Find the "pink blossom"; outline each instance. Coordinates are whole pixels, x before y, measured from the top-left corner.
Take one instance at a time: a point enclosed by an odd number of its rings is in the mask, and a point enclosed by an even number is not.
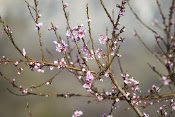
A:
[[[125,96],[126,97],[128,97],[130,94],[128,91]]]
[[[54,26],[54,29],[57,30],[58,28],[58,26]]]
[[[69,37],[70,37],[70,34],[68,30],[67,29],[66,36]]]
[[[96,53],[97,56],[98,54],[98,58],[101,58],[102,54],[102,49],[100,49],[98,48],[95,53]]]
[[[54,61],[54,64],[58,64],[58,61]]]
[[[42,14],[38,14],[38,18],[41,18],[42,16]]]
[[[16,67],[19,63],[17,60],[14,64],[15,66]]]
[[[104,76],[105,74],[105,77],[109,77],[109,72],[105,72]]]
[[[36,28],[34,28],[39,30],[43,25],[43,23],[38,23],[37,25],[36,23]]]
[[[118,98],[116,98],[115,101],[118,102],[121,100]]]
[[[68,3],[66,3],[62,6],[65,8],[69,7],[68,6]]]
[[[78,76],[78,79],[81,79],[81,76]]]
[[[170,82],[170,78],[169,80],[165,75],[164,77],[163,75],[162,80],[164,84],[165,85],[169,85]]]
[[[89,58],[90,59],[94,59],[94,53],[92,49],[88,54]]]
[[[116,7],[120,8],[121,6],[118,4],[116,4]]]
[[[44,70],[40,69],[37,69],[38,72],[44,73]]]
[[[48,96],[49,95],[45,95],[46,99]]]
[[[144,117],[149,117],[149,114],[143,113],[144,115]]]
[[[5,27],[5,29],[6,31],[11,30],[7,27]]]
[[[88,82],[84,84],[83,87],[87,89],[90,89],[91,87],[91,82]]]
[[[53,70],[55,68],[52,66],[50,66],[50,70]]]
[[[117,56],[118,58],[119,56],[119,58],[123,56],[118,53]]]
[[[97,97],[99,102],[103,100],[103,97],[101,96],[99,96]]]
[[[172,109],[175,110],[175,106],[173,104]]]
[[[50,85],[52,83],[48,81],[48,83],[47,81],[45,85]]]
[[[49,27],[48,30],[50,31],[54,28]]]
[[[124,15],[120,10],[118,16],[119,14],[119,17],[125,16]]]
[[[73,112],[75,113],[71,116],[73,117],[77,117],[83,115],[83,113],[84,112],[80,111],[77,110]]]
[[[65,63],[64,58],[62,58],[60,62],[60,66],[63,67],[67,66],[66,65],[66,61]]]
[[[15,82],[15,79],[11,80],[14,82]]]
[[[24,48],[23,49],[23,56],[25,57],[26,56],[26,52]]]
[[[78,33],[78,37],[80,38],[84,38],[82,37],[86,36],[86,32],[87,31],[83,30],[80,29]]]
[[[134,31],[133,36],[136,36],[136,33]]]
[[[152,22],[152,26],[154,27],[158,26],[158,20],[156,20]]]
[[[87,82],[88,81],[92,81],[94,78],[94,77],[89,70],[88,72],[87,70],[86,77]]]
[[[104,32],[100,38],[99,37],[100,44],[105,44],[107,40],[107,36],[104,35]]]
[[[56,44],[56,51],[61,52],[65,52],[68,46],[63,40],[61,41],[63,42],[59,43],[56,41],[53,42]]]
[[[83,53],[84,55],[87,51],[85,44],[81,50],[83,51]]]
[[[88,17],[89,18],[85,21],[90,22],[91,22],[91,17]]]

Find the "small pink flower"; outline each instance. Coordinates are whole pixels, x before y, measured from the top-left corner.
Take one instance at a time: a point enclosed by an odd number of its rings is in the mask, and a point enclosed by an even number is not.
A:
[[[11,80],[14,82],[15,82],[15,79]]]
[[[54,68],[53,66],[50,66],[50,67],[51,72]]]
[[[78,76],[78,79],[81,79],[81,76]]]
[[[57,30],[58,30],[58,26],[54,26],[54,29]]]
[[[50,85],[52,83],[48,81],[48,83],[47,81],[45,85]]]
[[[70,37],[70,34],[68,30],[67,29],[66,36],[69,37]]]
[[[118,102],[121,100],[118,98],[116,98],[115,101]]]
[[[99,102],[103,100],[103,97],[101,96],[99,96],[97,97]]]
[[[46,99],[48,96],[49,95],[45,95]]]
[[[34,28],[39,30],[43,25],[43,23],[38,23],[37,25],[36,23],[36,28]]]
[[[91,17],[88,17],[89,18],[85,21],[90,22],[91,22]]]
[[[53,29],[50,27],[47,29],[50,31]]]
[[[175,110],[175,106],[172,106],[172,109]]]
[[[134,31],[133,36],[136,36],[136,33]]]
[[[117,56],[118,58],[119,56],[119,58],[123,56],[118,53]]]
[[[118,4],[116,4],[116,7],[120,8],[120,5]]]
[[[164,76],[163,75],[162,80],[164,84],[165,85],[169,85],[170,81],[171,80],[166,77]]]
[[[24,48],[23,49],[23,56],[25,57],[26,56],[26,52]]]
[[[86,77],[87,82],[88,81],[92,81],[94,78],[94,77],[89,70],[88,72],[87,70]]]
[[[11,30],[7,27],[5,27],[5,29],[6,31]]]
[[[109,77],[109,72],[105,72],[105,74],[103,74],[107,77]]]
[[[100,38],[99,37],[100,44],[105,44],[107,40],[107,36],[104,35],[104,32]]]
[[[120,17],[124,16],[124,15],[120,10],[118,16]]]
[[[63,57],[60,62],[60,66],[63,67],[67,66],[66,65],[66,63]]]
[[[102,54],[102,49],[100,49],[98,48],[95,53],[96,53],[97,56],[98,54],[98,58],[101,58]]]
[[[86,31],[80,29],[78,33],[78,37],[80,38],[84,38],[82,37],[86,36]]]
[[[94,53],[92,49],[88,54],[89,58],[90,59],[94,59],[95,55],[94,57]]]
[[[129,98],[128,97],[130,94],[128,91],[125,96],[125,97]]]
[[[71,116],[73,117],[77,117],[83,115],[83,113],[84,112],[80,111],[77,110],[73,112],[75,113]]]
[[[68,3],[66,3],[62,6],[65,8],[69,7],[68,6]]]
[[[83,87],[87,89],[90,89],[91,87],[91,82],[88,82],[84,84]]]
[[[38,14],[38,18],[41,18],[42,16],[42,14]]]
[[[17,60],[14,64],[15,66],[16,67],[19,63]]]
[[[154,27],[158,26],[158,20],[156,20],[152,22],[152,26]]]

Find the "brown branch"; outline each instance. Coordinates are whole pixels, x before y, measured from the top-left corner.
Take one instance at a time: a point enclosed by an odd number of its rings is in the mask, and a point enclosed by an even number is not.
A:
[[[143,114],[137,106],[133,103],[129,97],[127,97],[125,92],[120,86],[117,81],[118,80],[115,80],[114,76],[110,73],[109,75],[111,79],[113,84],[117,87],[118,91],[123,95],[125,99],[131,107],[132,107],[139,117],[143,117],[144,115]]]
[[[141,38],[137,33],[135,29],[136,36],[145,47],[151,54],[154,54],[154,52],[152,52],[152,50],[145,44]],[[155,56],[164,66],[164,62],[156,55]]]
[[[105,11],[108,17],[113,25],[113,28],[115,26],[114,22],[112,18],[106,8],[102,0],[100,0],[101,4],[103,7],[103,8]]]
[[[100,70],[101,70],[101,67],[104,67],[102,65],[97,58],[96,53],[95,55],[94,44],[91,33],[91,28],[89,20],[88,22],[89,32],[89,36],[91,40],[92,48],[96,62]],[[86,6],[87,19],[89,19],[89,14],[88,7],[88,3]]]
[[[33,60],[31,58],[26,55],[25,57],[23,54],[23,53],[19,48],[14,41],[14,40],[11,33],[10,32],[10,31],[5,30],[6,27],[4,22],[1,17],[0,15],[0,22],[3,26],[5,32],[13,45],[18,52],[27,59]],[[7,25],[7,27],[8,27],[8,26]]]
[[[48,66],[53,66],[57,67],[60,65],[48,62],[41,61],[33,60],[12,60],[8,59],[10,60],[0,60],[0,62],[17,62],[15,61],[22,62],[31,62],[38,63],[42,63]],[[83,71],[81,69],[74,67],[66,65],[65,68],[70,69],[77,71]],[[91,73],[97,73],[97,71],[89,70]]]
[[[137,20],[138,19],[142,25],[143,25],[151,31],[156,34],[159,34],[157,32],[145,24],[138,16],[134,11],[129,2],[129,0],[127,3],[130,9],[135,16]]]
[[[29,106],[28,101],[26,102],[28,111],[29,111],[30,117],[32,117],[32,115],[31,110]]]
[[[32,88],[35,88],[40,87],[44,85],[46,85],[47,82],[50,82],[51,83],[54,78],[60,73],[61,73],[63,69],[60,70],[60,71],[56,73],[53,77],[41,84],[36,86],[32,86]]]
[[[67,22],[68,28],[73,36],[73,38],[75,41],[75,38],[73,34],[73,32],[70,26],[68,16],[65,9],[64,5],[64,1],[62,0],[63,11]],[[76,41],[73,42],[75,43],[76,47],[78,51],[78,53],[86,66],[88,70],[90,70],[89,66],[88,66],[83,58],[82,54],[78,45]],[[95,53],[94,52],[94,54],[95,54]]]

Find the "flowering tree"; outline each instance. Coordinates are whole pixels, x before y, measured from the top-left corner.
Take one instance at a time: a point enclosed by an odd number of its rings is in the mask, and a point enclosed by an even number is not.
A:
[[[53,31],[57,39],[53,43],[57,52],[57,54],[61,57],[57,58],[48,50],[46,52],[54,58],[54,61],[49,61],[47,56],[45,56],[45,48],[42,43],[42,38],[41,31],[43,24],[40,20],[42,16],[38,9],[39,1],[34,0],[34,7],[28,1],[24,0],[27,5],[30,14],[33,20],[36,25],[35,29],[37,33],[40,47],[41,60],[37,60],[29,56],[27,50],[24,48],[20,48],[13,37],[12,29],[0,16],[0,21],[3,28],[2,34],[6,34],[13,46],[20,54],[24,58],[19,59],[3,57],[0,61],[0,63],[7,65],[13,63],[17,69],[17,73],[20,75],[24,69],[21,65],[26,65],[25,69],[29,69],[33,72],[36,71],[44,74],[48,67],[50,71],[56,70],[58,72],[46,81],[37,85],[33,85],[27,88],[22,85],[18,85],[16,79],[7,76],[0,72],[1,77],[4,79],[15,88],[19,90],[19,93],[15,93],[9,89],[7,90],[11,93],[18,96],[27,96],[32,95],[46,97],[54,96],[59,98],[78,97],[86,97],[95,99],[95,102],[102,103],[106,100],[111,100],[113,102],[109,113],[103,112],[102,117],[111,117],[114,109],[121,109],[118,105],[119,102],[127,102],[129,106],[126,110],[132,109],[140,117],[147,117],[150,115],[145,113],[145,110],[148,106],[156,104],[160,102],[167,102],[157,110],[158,116],[172,116],[175,109],[175,105],[173,101],[175,94],[173,90],[174,86],[174,45],[175,32],[173,32],[173,27],[175,30],[174,12],[175,4],[175,0],[172,0],[168,20],[166,18],[162,11],[161,5],[158,0],[156,0],[163,22],[163,29],[166,37],[163,37],[150,27],[143,22],[134,11],[128,1],[124,0],[119,4],[115,4],[119,11],[116,18],[114,15],[114,11],[112,15],[109,13],[102,0],[99,0],[108,18],[112,25],[112,33],[108,33],[108,28],[104,33],[100,34],[98,40],[103,48],[96,48],[91,29],[91,16],[90,18],[88,3],[86,6],[86,12],[88,29],[85,30],[83,24],[72,27],[70,24],[67,8],[69,5],[62,0],[62,8],[67,24],[65,37],[61,37],[58,30],[60,26],[56,26],[53,22],[49,28],[48,26],[48,31]],[[160,63],[164,65],[167,70],[167,74],[163,74],[158,71],[154,65],[148,64],[153,71],[161,78],[162,85],[160,86],[152,85],[152,89],[148,89],[148,93],[143,93],[139,86],[139,85],[144,84],[136,80],[124,70],[120,60],[122,56],[119,52],[120,48],[125,43],[125,39],[122,35],[125,31],[125,26],[119,22],[123,18],[125,11],[125,7],[127,4],[136,17],[143,25],[154,33],[156,41],[160,51],[152,51],[143,41],[135,29],[134,34],[141,42],[156,58]],[[54,94],[41,92],[38,93],[36,90],[46,85],[52,85],[56,76],[60,75],[63,70],[66,70],[71,73],[86,91],[83,95],[75,92],[55,93]],[[111,91],[107,91],[104,87],[102,90],[97,86],[103,81],[110,84],[111,82]],[[115,65],[116,59],[120,68],[120,78],[117,78],[114,74],[115,70],[113,68]],[[73,108],[73,117],[77,117],[84,114],[81,110]],[[164,94],[160,92],[162,88],[166,87],[167,85],[171,91]],[[27,108],[31,117],[32,117],[32,107],[30,108],[27,101]],[[162,27],[157,22],[153,22],[153,26]],[[110,81],[103,80],[107,78]],[[122,80],[122,84],[118,83]],[[94,66],[98,67],[96,70]],[[90,64],[93,62],[93,66]],[[88,103],[94,103],[93,101]]]

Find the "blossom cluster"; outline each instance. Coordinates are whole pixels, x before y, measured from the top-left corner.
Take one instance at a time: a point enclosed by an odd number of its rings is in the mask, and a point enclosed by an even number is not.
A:
[[[71,40],[72,38],[72,42],[77,41],[78,41],[84,37],[86,36],[86,30],[84,30],[82,29],[83,25],[84,24],[79,25],[81,26],[73,27],[70,32],[67,30],[66,36],[70,38]],[[75,33],[74,34],[74,32],[75,32]]]

